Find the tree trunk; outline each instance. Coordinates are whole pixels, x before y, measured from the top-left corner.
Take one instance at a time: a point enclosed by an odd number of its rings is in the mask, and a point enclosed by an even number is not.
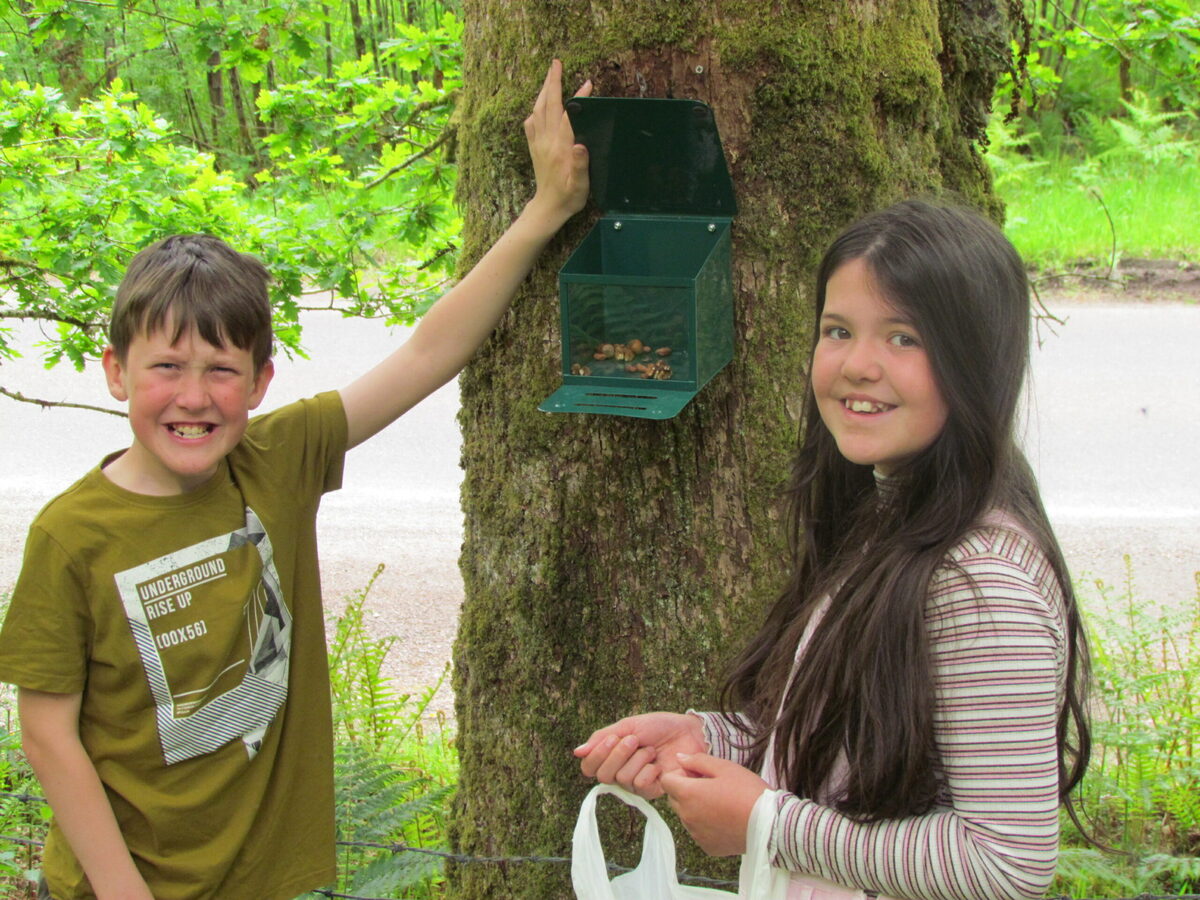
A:
[[[236,67],[232,67],[227,71],[230,85],[230,99],[235,111],[238,130],[238,149],[241,154],[254,161],[254,166],[258,165],[256,158],[255,142],[251,132],[250,117],[247,112],[239,71]]]
[[[325,75],[327,79],[332,80],[334,75],[333,52],[333,44],[330,8],[328,4],[322,4],[322,14],[324,34],[324,45]]]
[[[116,56],[116,39],[115,34],[116,24],[105,30],[103,50],[104,58],[104,84],[111,88],[112,84],[120,75],[118,62]],[[121,13],[123,19],[123,9]]]
[[[349,8],[356,58],[360,59],[367,54],[367,45],[363,19],[358,0],[350,0]]]
[[[206,80],[208,91],[210,118],[210,126],[214,151],[219,160],[220,154],[218,148],[222,146],[225,109],[223,82],[220,68],[221,56],[219,51],[213,51],[207,59]]]
[[[581,215],[552,244],[493,337],[461,377],[465,530],[461,563],[466,595],[454,657],[461,780],[451,829],[456,851],[475,856],[566,856],[578,806],[587,788],[570,753],[592,730],[628,713],[656,709],[712,708],[724,668],[780,588],[785,568],[780,495],[796,440],[812,322],[812,271],[824,247],[841,227],[868,210],[914,194],[948,193],[1000,215],[975,141],[982,136],[996,76],[1007,62],[1010,31],[1005,1],[924,2],[709,0],[675,3],[600,0],[569,4],[538,0],[467,0],[459,192],[465,211],[464,266],[472,264],[501,233],[533,191],[521,125],[552,55],[563,58],[570,90],[591,76],[598,95],[698,98],[713,106],[741,209],[734,222],[735,357],[674,420],[661,421],[538,412],[536,406],[561,383],[556,272],[592,224]],[[465,864],[451,872],[452,894],[461,898],[559,898],[570,895],[567,866]],[[637,830],[628,817],[612,815],[607,845],[630,863]],[[681,852],[681,865],[697,870],[697,856]]]

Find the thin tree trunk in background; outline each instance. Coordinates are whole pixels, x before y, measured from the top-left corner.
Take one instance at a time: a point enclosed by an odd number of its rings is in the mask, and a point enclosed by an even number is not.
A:
[[[116,41],[113,28],[109,28],[105,32],[103,48],[104,66],[104,84],[110,87],[119,76],[119,69],[115,54]]]
[[[39,50],[53,62],[59,88],[69,103],[76,104],[85,95],[88,82],[85,71],[86,50],[82,31],[59,39],[55,37],[46,39]],[[31,7],[26,7],[26,13],[31,15]]]
[[[222,163],[220,149],[223,145],[223,127],[225,111],[224,89],[220,68],[221,56],[219,51],[212,51],[206,62],[206,81],[209,101],[212,148],[218,165]],[[195,0],[197,11],[202,8],[202,0]],[[182,74],[182,60],[180,60]]]
[[[230,99],[235,112],[238,129],[238,143],[240,152],[246,156],[254,156],[255,152],[253,139],[251,134],[250,123],[245,106],[240,75],[237,69],[234,67],[227,70],[230,87]]]
[[[383,64],[379,54],[378,37],[381,25],[381,17],[378,3],[372,3],[372,0],[363,0],[366,7],[365,27],[368,51],[372,54],[376,76],[381,78],[385,77]]]
[[[16,10],[24,22],[28,36],[32,38],[34,26],[32,6],[27,0],[15,0],[15,6]],[[25,80],[31,83],[45,83],[41,68],[42,54],[33,54],[33,60],[35,68],[32,72],[28,71],[24,73]]]
[[[1010,34],[1006,2],[896,2],[697,0],[688,4],[466,0],[459,197],[465,211],[463,266],[475,262],[530,198],[533,187],[521,125],[552,56],[563,58],[570,90],[590,76],[599,95],[698,98],[713,106],[741,209],[734,222],[735,358],[676,419],[661,421],[537,412],[536,405],[560,384],[557,270],[590,228],[590,216],[578,216],[552,244],[490,341],[461,376],[465,531],[461,564],[466,594],[455,651],[455,689],[461,776],[452,823],[454,849],[475,856],[567,855],[578,805],[587,789],[570,751],[594,729],[632,711],[712,706],[726,662],[748,636],[781,585],[786,563],[779,494],[796,440],[812,321],[811,272],[825,245],[841,227],[868,210],[914,193],[949,192],[999,215],[975,141],[983,134],[996,76],[1007,63]],[[450,895],[461,898],[560,898],[572,895],[563,865],[474,865],[453,868]],[[639,829],[617,813],[605,838],[621,862],[631,862]],[[680,865],[705,867],[684,839]]]
[[[322,4],[322,11],[324,23],[325,70],[326,78],[332,80],[334,75],[332,30],[331,21],[331,12],[329,4]]]
[[[1132,97],[1131,64],[1130,57],[1123,51],[1118,63],[1118,83],[1120,99],[1127,102],[1131,101]]]
[[[363,20],[358,0],[351,0],[348,4],[353,34],[356,57],[360,59],[367,54],[367,45]]]
[[[410,25],[414,25],[421,21],[419,8],[415,0],[404,0],[405,20]],[[411,82],[414,86],[419,82],[420,76],[418,72],[414,71],[410,73]],[[436,88],[441,89],[441,83],[440,72],[435,72],[434,83]]]
[[[206,76],[210,116],[210,126],[214,153],[222,145],[225,104],[223,82],[219,66],[221,59],[220,51],[213,51],[207,59]]]
[[[164,44],[177,66],[179,82],[183,85],[182,90],[185,101],[188,119],[192,130],[191,141],[197,148],[213,149],[213,145],[205,131],[204,119],[194,93],[188,81],[188,74],[178,48],[164,23]]]

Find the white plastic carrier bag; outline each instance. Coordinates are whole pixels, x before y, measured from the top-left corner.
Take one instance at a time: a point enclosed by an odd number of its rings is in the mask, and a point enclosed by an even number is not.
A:
[[[742,858],[738,893],[703,887],[679,884],[676,874],[676,853],[672,834],[658,812],[646,800],[615,785],[599,784],[583,800],[574,832],[571,869],[573,886],[577,900],[733,900],[786,900],[789,875],[783,870],[773,868],[768,857],[768,842],[775,815],[777,791],[767,790],[759,798],[751,814],[747,836],[747,852]],[[635,869],[609,880],[595,814],[597,797],[611,794],[644,814],[646,821],[641,858]]]

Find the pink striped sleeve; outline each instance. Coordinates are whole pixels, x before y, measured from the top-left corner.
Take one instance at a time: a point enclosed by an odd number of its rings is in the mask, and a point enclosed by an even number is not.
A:
[[[713,712],[699,712],[688,709],[688,713],[699,717],[704,724],[704,737],[710,755],[745,765],[749,757],[749,750],[745,746],[748,738],[731,720],[722,714]],[[739,720],[746,722],[745,717],[738,715]]]
[[[776,865],[889,896],[927,900],[1001,900],[1042,897],[1055,871],[1058,837],[1058,785],[1055,723],[1063,692],[1065,665],[1061,592],[1043,554],[1024,536],[1006,528],[990,527],[969,533],[934,579],[926,611],[935,681],[935,736],[940,763],[938,804],[928,814],[863,825],[813,801],[783,794],[773,843]]]

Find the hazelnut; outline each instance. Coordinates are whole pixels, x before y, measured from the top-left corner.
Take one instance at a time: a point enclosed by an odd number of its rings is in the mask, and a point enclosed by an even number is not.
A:
[[[638,339],[635,339],[629,342],[628,347],[635,354],[641,354],[645,348],[643,342]]]

